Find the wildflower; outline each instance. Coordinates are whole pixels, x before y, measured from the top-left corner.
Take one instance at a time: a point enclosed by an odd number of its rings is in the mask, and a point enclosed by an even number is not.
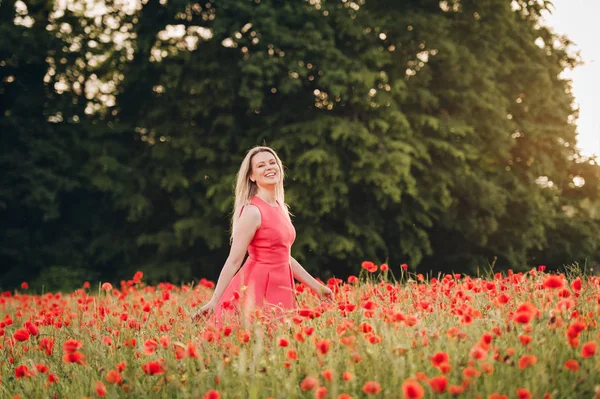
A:
[[[318,381],[316,378],[308,376],[301,382],[300,386],[301,390],[306,391],[312,390],[316,389],[318,385]]]
[[[569,370],[574,371],[578,371],[580,367],[578,362],[577,361],[577,360],[572,359],[565,361],[564,367]]]
[[[374,381],[369,381],[364,384],[362,389],[364,393],[369,394],[376,394],[380,392],[381,392],[381,387],[379,383]]]
[[[325,387],[319,387],[315,392],[315,398],[318,399],[322,399],[326,397],[328,392],[327,388]]]
[[[296,351],[297,350],[291,349],[287,352],[286,357],[290,360],[296,360],[298,359],[298,355]]]
[[[111,384],[113,384],[122,385],[123,381],[123,377],[122,376],[118,371],[114,370],[110,370],[109,372],[108,370],[106,377],[106,381]]]
[[[166,370],[161,362],[155,361],[151,361],[141,366],[143,371],[148,375],[152,375],[161,374],[165,372]]]
[[[144,349],[144,353],[145,353],[148,355],[152,354],[158,347],[159,344],[158,344],[156,340],[152,339],[149,339],[145,341],[143,345]]]
[[[533,316],[531,313],[527,312],[518,312],[514,314],[513,319],[516,323],[523,324],[527,324],[532,320]]]
[[[28,367],[24,365],[19,365],[15,370],[15,376],[17,379],[22,378],[27,378],[32,376],[32,374]]]
[[[209,390],[209,391],[205,393],[202,397],[202,399],[220,399],[221,395],[220,395],[219,391],[215,390]]]
[[[516,392],[517,394],[518,399],[531,399],[532,397],[532,395],[528,388],[518,388]]]
[[[519,339],[522,345],[527,345],[531,342],[532,338],[531,336],[527,335],[519,335]]]
[[[348,371],[344,371],[342,375],[342,379],[347,382],[353,380],[353,375],[352,373]]]
[[[445,352],[437,352],[429,358],[431,362],[434,367],[438,367],[442,364],[445,363],[449,363],[449,355]]]
[[[333,371],[329,369],[325,370],[323,370],[321,374],[326,381],[331,382],[333,379]]]
[[[448,391],[451,395],[456,396],[463,393],[465,389],[463,386],[459,385],[451,385],[448,389]]]
[[[402,385],[403,398],[408,399],[421,399],[424,395],[424,388],[416,381],[412,379],[407,379]]]
[[[52,355],[54,345],[54,341],[52,339],[45,337],[44,337],[40,339],[38,347],[45,352],[48,356]]]
[[[556,275],[548,275],[544,280],[542,286],[546,289],[554,289],[563,288],[564,284],[563,280],[560,276]]]
[[[76,340],[68,340],[64,342],[63,347],[64,352],[69,353],[73,353],[75,352],[83,346],[83,342]]]
[[[524,369],[534,365],[537,363],[537,357],[534,355],[532,355],[527,354],[522,356],[519,360],[518,365],[520,369]]]
[[[323,339],[316,341],[315,345],[317,349],[317,352],[324,355],[329,351],[331,343],[331,341],[327,339]]]
[[[429,380],[429,384],[433,392],[438,393],[442,393],[446,391],[448,383],[448,378],[445,376],[438,376]]]
[[[85,359],[85,355],[79,352],[74,352],[70,353],[65,353],[63,356],[63,362],[67,363],[71,363],[84,364]]]
[[[595,355],[597,350],[597,342],[595,341],[590,341],[585,343],[582,347],[581,351],[581,355],[583,358],[587,358],[591,357]]]
[[[35,367],[38,373],[45,373],[49,371],[48,367],[44,364],[38,363],[40,364],[35,364]]]
[[[576,279],[572,281],[570,285],[573,290],[576,291],[580,291],[582,287],[581,277],[577,277]]]
[[[371,273],[373,273],[377,271],[378,267],[373,262],[369,261],[364,261],[363,263],[362,261],[361,267]]]
[[[22,342],[29,340],[30,336],[30,334],[29,330],[22,328],[20,329],[18,329],[14,332],[13,337],[16,340]]]
[[[107,391],[103,383],[99,381],[96,384],[96,394],[100,397],[105,397],[107,393]]]

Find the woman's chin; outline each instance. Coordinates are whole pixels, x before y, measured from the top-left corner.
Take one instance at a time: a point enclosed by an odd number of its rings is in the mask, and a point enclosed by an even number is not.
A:
[[[262,184],[263,186],[271,188],[276,186],[279,182],[279,179],[273,179],[271,180],[262,182]]]

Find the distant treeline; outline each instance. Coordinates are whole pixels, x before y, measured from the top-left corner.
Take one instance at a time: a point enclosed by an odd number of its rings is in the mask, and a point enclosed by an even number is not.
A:
[[[286,193],[298,234],[292,253],[311,272],[323,278],[358,273],[361,260],[387,261],[396,273],[403,262],[414,270],[472,272],[495,264],[495,270],[546,265],[551,269],[575,262],[589,266],[600,261],[600,165],[578,153],[576,146],[576,115],[569,83],[560,72],[577,64],[568,40],[544,27],[539,17],[549,2],[518,0],[408,0],[234,0],[222,1],[146,0],[133,5],[121,0],[61,2],[3,0],[0,11],[0,289],[12,289],[25,280],[38,289],[70,289],[86,281],[118,281],[141,269],[148,280],[188,281],[200,277],[216,278],[227,256],[234,178],[245,151],[263,143],[276,149],[286,165]]]

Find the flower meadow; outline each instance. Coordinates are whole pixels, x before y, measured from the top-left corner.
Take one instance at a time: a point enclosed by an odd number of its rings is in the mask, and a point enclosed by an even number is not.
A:
[[[199,285],[144,284],[141,271],[117,288],[106,282],[95,290],[87,283],[73,293],[29,294],[26,282],[19,291],[0,294],[0,398],[88,398],[107,397],[158,398],[454,398],[600,398],[600,356],[599,352],[600,278],[573,274],[548,274],[542,266],[523,273],[499,273],[482,278],[451,274],[430,278],[408,272],[404,264],[395,278],[390,267],[364,261],[359,277],[351,276],[345,281],[333,278],[325,282],[334,292],[334,301],[321,301],[317,294],[297,283],[298,310],[272,319],[255,309],[251,323],[226,324],[218,330],[202,321],[194,322],[191,316],[210,296],[215,283],[201,278]]]

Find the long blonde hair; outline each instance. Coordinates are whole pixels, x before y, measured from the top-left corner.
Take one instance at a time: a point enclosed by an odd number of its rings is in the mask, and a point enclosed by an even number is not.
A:
[[[232,217],[230,241],[233,241],[233,234],[236,223],[240,216],[243,207],[251,202],[252,198],[257,194],[258,190],[257,183],[250,180],[250,176],[252,171],[252,160],[255,155],[262,152],[270,152],[275,158],[280,170],[280,179],[276,186],[275,190],[276,198],[279,204],[283,209],[288,219],[290,219],[290,214],[288,206],[285,202],[284,185],[284,171],[282,163],[280,159],[274,150],[268,147],[262,146],[258,146],[249,150],[241,164],[236,179],[234,208]]]

